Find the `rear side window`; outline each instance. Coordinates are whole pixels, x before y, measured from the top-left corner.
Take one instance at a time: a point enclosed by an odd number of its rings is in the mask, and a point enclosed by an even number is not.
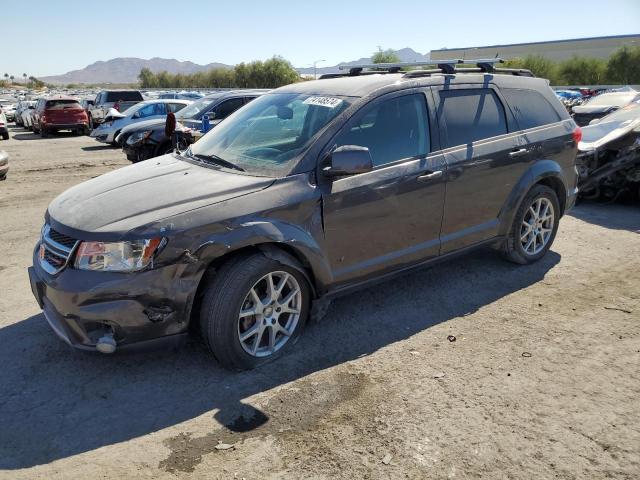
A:
[[[51,110],[74,109],[82,109],[81,105],[75,100],[50,100],[46,102],[45,109]]]
[[[166,106],[167,110],[170,112],[175,113],[179,111],[185,107],[187,105],[180,103],[168,103]]]
[[[440,91],[440,104],[438,110],[438,117],[444,120],[446,127],[444,138],[444,148],[460,145],[465,145],[483,139],[502,135],[508,133],[504,108],[495,93],[489,89],[461,89],[455,90]]]
[[[526,89],[521,89],[503,88],[501,91],[513,112],[520,129],[524,130],[557,122],[561,120],[560,116],[546,98],[537,91]]]
[[[142,96],[139,92],[135,91],[124,91],[120,92],[108,92],[106,102],[116,102],[121,101],[125,102],[134,101],[141,101],[143,100]]]
[[[336,146],[355,145],[369,148],[374,166],[379,166],[403,159],[424,155],[430,151],[429,126],[424,94],[413,94],[385,100],[364,108],[353,117],[336,139]]]

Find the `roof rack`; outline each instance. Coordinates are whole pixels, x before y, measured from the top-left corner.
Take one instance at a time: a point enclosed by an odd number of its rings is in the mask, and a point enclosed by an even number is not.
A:
[[[425,66],[435,66],[436,68],[416,70],[412,70],[405,73],[404,77],[409,78],[413,78],[438,74],[469,73],[504,73],[519,76],[534,77],[531,71],[523,69],[498,68],[494,65],[505,62],[502,58],[490,58],[488,59],[454,59],[411,62],[346,65],[338,66],[339,70],[349,70],[349,73],[338,73],[321,75],[320,79],[324,79],[351,76],[391,73],[399,73],[403,68],[407,68]],[[458,67],[458,65],[475,65],[475,67]]]

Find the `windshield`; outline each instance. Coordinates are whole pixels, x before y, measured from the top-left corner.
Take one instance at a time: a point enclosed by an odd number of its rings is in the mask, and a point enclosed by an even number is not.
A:
[[[214,97],[206,97],[199,100],[189,105],[181,110],[176,115],[176,119],[197,119],[205,112],[209,109],[212,104],[218,100],[219,96]]]
[[[317,133],[350,104],[348,97],[321,96],[291,93],[275,93],[261,96],[236,112],[193,145],[191,149],[195,155],[220,158],[237,166],[250,173],[276,177],[285,175],[289,170],[289,162],[305,151]]]
[[[637,92],[628,93],[618,93],[602,94],[591,98],[585,105],[594,106],[623,106],[631,102],[637,94]]]

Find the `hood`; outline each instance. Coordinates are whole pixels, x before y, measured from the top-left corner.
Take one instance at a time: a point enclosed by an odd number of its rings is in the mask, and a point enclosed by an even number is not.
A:
[[[160,126],[164,128],[166,121],[166,117],[161,119],[154,119],[137,122],[128,125],[121,130],[121,133],[131,133],[135,130],[139,130],[142,131],[152,129]]]
[[[572,109],[573,113],[582,114],[588,114],[603,113],[619,108],[612,105],[596,105],[592,106],[588,105],[573,106]]]
[[[214,204],[261,190],[270,186],[274,179],[233,173],[197,165],[181,160],[172,155],[166,155],[113,171],[70,188],[52,201],[48,209],[48,215],[53,221],[75,230],[90,233],[106,233],[122,235],[132,229],[190,210]]]

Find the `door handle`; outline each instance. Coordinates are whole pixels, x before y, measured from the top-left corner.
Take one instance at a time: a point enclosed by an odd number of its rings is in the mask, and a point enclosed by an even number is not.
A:
[[[440,178],[443,176],[443,172],[444,171],[440,170],[439,171],[435,171],[424,174],[417,177],[418,182],[427,182],[436,179]]]
[[[509,156],[512,158],[522,156],[527,154],[528,153],[528,149],[524,148],[519,148],[521,149],[514,150],[509,153]]]

